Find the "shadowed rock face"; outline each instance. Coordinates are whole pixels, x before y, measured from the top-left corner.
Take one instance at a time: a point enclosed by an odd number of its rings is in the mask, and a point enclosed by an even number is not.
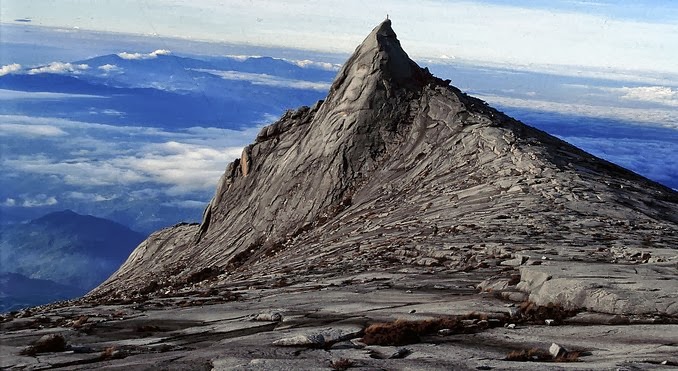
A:
[[[89,294],[92,299],[129,297],[171,286],[177,288],[201,281],[194,277],[225,281],[243,278],[303,280],[304,273],[334,275],[347,272],[398,269],[408,266],[443,266],[452,270],[467,269],[494,257],[524,250],[547,249],[557,254],[562,251],[652,247],[661,248],[678,246],[678,193],[578,149],[558,139],[508,117],[420,68],[402,49],[388,19],[372,31],[339,72],[324,102],[287,112],[279,121],[262,129],[255,142],[244,149],[242,157],[227,166],[200,225],[179,225],[155,233],[139,246],[122,267],[109,280]]]

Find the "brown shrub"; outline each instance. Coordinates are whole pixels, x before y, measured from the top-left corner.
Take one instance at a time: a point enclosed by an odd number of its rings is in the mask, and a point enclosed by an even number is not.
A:
[[[390,345],[397,346],[417,343],[421,341],[421,336],[433,334],[443,329],[447,329],[451,330],[451,334],[468,333],[476,331],[476,327],[465,326],[462,320],[488,320],[487,314],[474,312],[463,316],[451,316],[429,320],[413,321],[409,321],[400,319],[393,322],[372,324],[365,329],[365,333],[362,340],[366,345]]]
[[[547,361],[553,359],[549,352],[541,349],[535,348],[530,349],[516,350],[509,353],[506,358],[507,361],[530,362],[533,361]]]
[[[560,305],[549,303],[545,306],[539,306],[530,301],[526,301],[520,304],[520,309],[523,322],[536,323],[543,324],[544,320],[549,319],[553,319],[556,324],[562,324],[565,319],[574,316],[579,312],[576,310],[566,310]]]

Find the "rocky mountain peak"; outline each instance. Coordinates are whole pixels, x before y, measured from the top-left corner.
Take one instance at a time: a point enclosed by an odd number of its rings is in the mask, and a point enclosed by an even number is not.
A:
[[[354,105],[357,96],[372,96],[377,90],[382,90],[387,94],[392,94],[394,89],[403,88],[421,88],[432,76],[421,69],[407,54],[402,48],[398,39],[391,26],[391,20],[387,19],[375,28],[356,49],[340,71],[332,86],[328,100],[344,100]],[[376,75],[376,78],[366,78],[366,77]]]
[[[370,270],[391,270],[414,265],[441,266],[448,270],[472,269],[493,256],[510,255],[517,251],[543,249],[558,240],[557,249],[566,250],[605,245],[669,247],[678,243],[678,221],[675,216],[678,203],[676,192],[603,160],[507,116],[421,69],[402,49],[388,19],[374,29],[340,70],[326,100],[285,113],[278,121],[262,129],[255,142],[244,148],[241,158],[228,165],[199,225],[182,224],[153,234],[139,246],[117,273],[91,294],[92,298],[132,297],[167,287],[178,288],[206,280],[256,279],[260,284],[281,278],[303,280],[312,273],[327,276]]]

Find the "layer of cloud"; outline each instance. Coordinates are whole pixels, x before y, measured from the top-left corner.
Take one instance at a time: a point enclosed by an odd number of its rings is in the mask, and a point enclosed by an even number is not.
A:
[[[644,87],[628,87],[607,89],[615,93],[620,93],[622,99],[645,102],[657,103],[660,104],[674,107],[678,107],[678,89],[664,86],[646,86]]]
[[[73,98],[83,99],[84,98],[106,98],[103,96],[80,94],[63,93],[47,92],[35,92],[12,90],[0,89],[0,100],[27,99],[42,99],[57,100]]]
[[[563,136],[561,138],[595,155],[641,174],[654,180],[678,189],[678,180],[675,176],[678,172],[678,156],[674,156],[678,148],[678,144],[640,138],[618,138]],[[639,157],[639,153],[644,154]]]
[[[0,123],[0,136],[12,136],[35,137],[54,137],[67,135],[67,133],[61,129],[57,127],[49,125],[27,125],[7,123]]]
[[[337,71],[341,68],[341,64],[310,60],[308,59],[300,59],[278,58],[272,58],[275,59],[280,60],[297,65],[298,67],[305,68],[309,68],[325,70],[330,71]],[[262,55],[225,55],[225,57],[236,60],[242,62],[248,59],[253,58],[262,58]]]
[[[65,196],[70,199],[89,202],[97,202],[110,201],[118,198],[120,196],[113,194],[115,195],[104,195],[97,193],[90,193],[84,192],[73,191],[65,193]]]
[[[107,74],[120,72],[122,69],[116,65],[110,64],[106,64],[98,67],[96,68]]]
[[[678,129],[678,111],[673,109],[616,107],[547,101],[543,100],[513,98],[494,95],[485,95],[473,94],[477,97],[486,101],[492,105],[508,107],[524,108],[532,110],[552,112],[570,115],[581,116],[616,119],[633,123],[646,124],[671,128]]]
[[[156,58],[160,55],[170,55],[172,51],[164,49],[159,49],[149,53],[134,53],[122,52],[117,54],[120,58],[128,60],[133,60],[152,59]]]
[[[13,64],[5,65],[1,67],[0,68],[0,76],[2,76],[13,73],[19,72],[22,68],[21,64],[14,63]]]
[[[49,206],[53,206],[58,204],[59,202],[56,197],[43,194],[36,194],[38,195],[30,196],[24,195],[19,197],[13,198],[6,198],[0,205],[7,207],[24,207],[29,208]]]
[[[294,64],[300,67],[305,68],[309,68],[320,69],[330,71],[337,71],[341,68],[340,64],[325,62],[314,61],[306,59],[302,60],[284,59],[286,61]]]
[[[208,191],[214,189],[217,181],[222,174],[227,163],[240,156],[243,147],[230,147],[218,149],[178,142],[164,142],[166,143],[144,145],[135,155],[96,159],[83,157],[60,160],[44,155],[22,156],[2,160],[3,167],[27,173],[58,176],[66,184],[77,186],[124,186],[154,183],[165,187],[165,194],[178,195],[198,191]]]
[[[17,203],[15,199],[13,198],[6,198],[0,205],[8,207],[12,207],[17,205]]]
[[[39,74],[43,73],[62,74],[78,74],[89,69],[91,67],[86,64],[76,64],[60,62],[53,62],[48,65],[31,69],[28,72],[28,74]]]
[[[267,74],[250,73],[237,71],[230,71],[203,69],[195,69],[195,71],[209,73],[227,80],[247,81],[255,85],[263,85],[277,87],[297,89],[302,89],[322,91],[327,91],[330,87],[330,83],[309,81],[304,80],[288,79],[282,78]]]
[[[45,139],[49,139],[48,135],[69,135],[68,142],[57,138],[50,143],[41,143],[41,154],[26,152],[3,157],[0,161],[1,167],[12,171],[59,178],[60,183],[78,187],[141,186],[152,183],[169,195],[180,195],[195,192],[211,192],[229,162],[240,156],[243,146],[252,140],[259,128],[240,131],[216,128],[194,127],[173,132],[155,128],[133,127],[122,127],[60,119],[0,115],[0,125],[6,126],[8,131],[27,131],[35,135],[43,133]],[[73,199],[91,197],[83,192],[66,195]],[[105,199],[92,199],[98,202]],[[102,194],[104,198],[110,197]]]
[[[150,181],[171,186],[168,192],[178,194],[199,190],[209,190],[214,188],[218,179],[223,173],[227,162],[241,156],[242,146],[235,147],[217,148],[194,144],[172,141],[161,143],[148,145],[143,148],[143,153],[136,156],[123,157],[110,160],[110,164],[119,169],[126,169],[142,175]]]
[[[24,125],[51,125],[65,130],[69,129],[88,130],[98,130],[110,133],[116,132],[121,133],[126,133],[132,135],[143,135],[166,136],[172,135],[172,133],[157,128],[134,126],[119,126],[71,120],[62,118],[46,117],[40,117],[21,115],[0,115],[0,123],[12,123]]]

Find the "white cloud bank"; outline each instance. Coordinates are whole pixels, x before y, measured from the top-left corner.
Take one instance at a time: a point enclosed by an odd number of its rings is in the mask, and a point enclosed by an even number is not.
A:
[[[57,100],[73,98],[107,98],[102,96],[82,94],[60,93],[48,92],[38,92],[20,91],[14,90],[0,89],[0,100],[30,99],[44,99]]]
[[[227,80],[247,81],[255,85],[263,85],[275,87],[298,89],[304,89],[321,91],[325,91],[329,90],[331,84],[323,82],[319,82],[291,79],[287,79],[267,74],[251,73],[236,71],[210,70],[208,69],[195,69],[195,71],[209,73]]]
[[[341,68],[340,64],[331,63],[327,62],[322,62],[314,61],[306,59],[302,60],[282,59],[288,62],[292,63],[302,68],[309,68],[320,69],[328,71],[337,71]]]
[[[113,200],[119,197],[118,195],[104,195],[97,193],[90,193],[84,192],[73,191],[65,193],[65,196],[70,199],[89,202],[100,202]]]
[[[134,53],[122,52],[117,54],[120,58],[128,60],[135,60],[152,59],[156,58],[161,55],[170,55],[172,51],[164,49],[159,49],[149,53]]]
[[[62,160],[43,155],[28,155],[2,160],[3,167],[28,173],[59,176],[66,184],[81,186],[124,186],[147,183],[154,183],[166,186],[165,193],[171,195],[179,195],[192,192],[213,190],[227,163],[240,156],[243,147],[229,147],[217,149],[199,145],[171,141],[162,143],[144,145],[133,155],[103,158],[78,157]]]
[[[43,175],[54,178],[65,184],[81,187],[113,187],[140,186],[144,184],[154,184],[166,194],[175,196],[197,192],[211,192],[230,161],[240,156],[243,146],[252,140],[260,128],[253,128],[241,131],[216,128],[195,127],[175,132],[155,128],[135,127],[122,127],[52,118],[0,115],[0,128],[13,135],[17,132],[25,137],[42,135],[42,139],[53,140],[47,144],[41,144],[41,153],[23,152],[0,158],[0,166],[8,171]],[[65,195],[69,198],[74,199],[87,197],[82,193]],[[62,140],[64,135],[68,135],[68,141]],[[98,201],[105,199],[92,199]]]
[[[612,88],[606,90],[616,93],[620,93],[622,99],[645,102],[657,103],[678,108],[678,89],[664,86],[647,86],[645,87],[634,87]]]
[[[29,70],[28,73],[32,75],[35,74],[47,73],[58,74],[78,74],[90,68],[90,66],[86,64],[77,64],[58,62],[53,62],[45,66],[34,68]]]
[[[581,148],[585,148],[588,152],[627,168],[666,185],[677,184],[675,174],[678,174],[678,156],[675,155],[677,145],[664,141],[650,140],[643,138],[595,138],[572,135],[561,138]],[[639,153],[644,154],[639,157]]]
[[[0,136],[12,136],[35,137],[54,137],[67,135],[67,133],[61,129],[57,127],[49,125],[27,125],[7,123],[0,123]]]
[[[557,102],[543,100],[514,98],[494,95],[490,95],[472,94],[475,96],[486,101],[491,105],[496,106],[523,108],[532,110],[554,112],[562,114],[586,116],[589,117],[608,118],[617,119],[634,123],[645,124],[655,126],[661,126],[674,129],[678,129],[678,110],[672,109],[649,108],[612,107],[608,106]]]
[[[26,195],[16,198],[6,198],[0,205],[7,207],[24,207],[28,208],[49,206],[53,206],[59,203],[56,197],[43,194],[39,194],[34,196],[26,196]]]
[[[7,198],[0,204],[3,206],[12,207],[17,205],[16,200],[13,198]]]
[[[9,74],[15,73],[21,70],[22,68],[21,64],[14,63],[13,64],[5,65],[1,67],[0,68],[0,76],[3,76]]]
[[[298,59],[278,58],[272,57],[273,59],[280,60],[297,65],[298,67],[305,68],[309,68],[325,70],[330,71],[338,71],[342,65],[340,64],[318,61],[315,61],[307,59]],[[262,55],[225,55],[225,57],[236,60],[242,62],[248,59],[253,58],[262,58]]]
[[[106,64],[98,67],[96,68],[107,74],[121,72],[122,69],[116,65],[110,64]]]

